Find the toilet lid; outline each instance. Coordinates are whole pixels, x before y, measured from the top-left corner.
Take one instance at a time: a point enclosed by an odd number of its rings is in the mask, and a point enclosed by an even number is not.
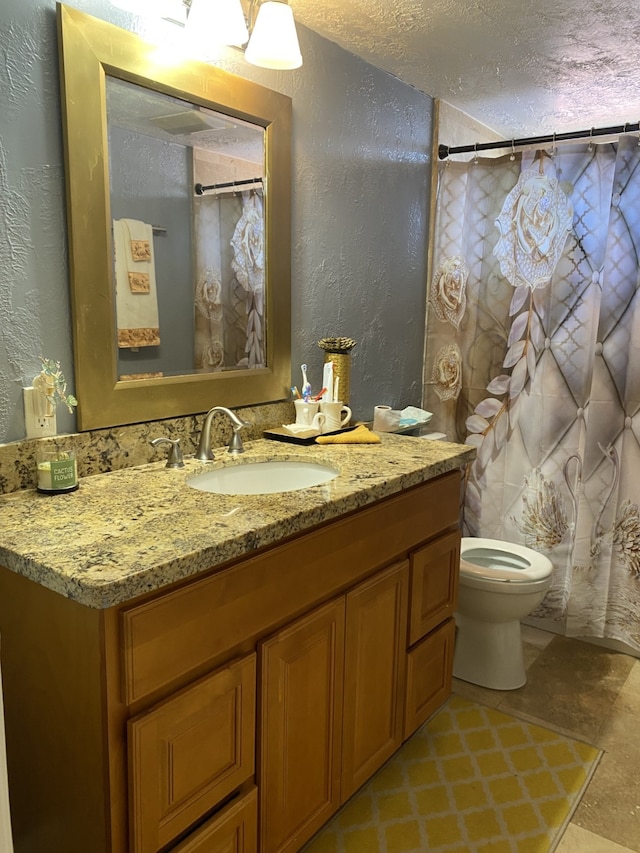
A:
[[[467,537],[462,539],[461,550],[461,573],[491,580],[525,582],[544,579],[551,574],[552,564],[546,556],[520,545],[494,540]]]

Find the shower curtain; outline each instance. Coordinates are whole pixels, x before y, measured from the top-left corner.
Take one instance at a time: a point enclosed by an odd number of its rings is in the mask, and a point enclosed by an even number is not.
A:
[[[529,621],[571,636],[595,637],[622,642],[635,654],[640,654],[640,301],[638,280],[640,245],[640,149],[637,137],[622,136],[616,144],[576,145],[466,163],[445,162],[439,165],[432,278],[428,298],[423,405],[434,414],[430,427],[477,448],[477,457],[465,472],[463,524],[465,534],[515,541],[546,553],[554,565],[551,591]]]
[[[262,190],[256,189],[237,194],[205,195],[195,199],[196,284],[194,297],[195,309],[195,343],[194,362],[196,369],[215,370],[265,366],[264,295],[264,228]]]

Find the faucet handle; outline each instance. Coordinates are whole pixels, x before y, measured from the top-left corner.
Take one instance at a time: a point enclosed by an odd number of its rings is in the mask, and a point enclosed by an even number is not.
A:
[[[238,418],[233,423],[233,431],[231,439],[228,446],[228,452],[232,454],[239,454],[245,452],[240,434],[241,430],[247,427],[252,426],[252,422]]]
[[[155,447],[160,444],[167,443],[171,445],[168,455],[166,466],[168,468],[180,468],[184,467],[183,455],[179,439],[170,439],[167,437],[160,437],[150,440],[150,444]]]

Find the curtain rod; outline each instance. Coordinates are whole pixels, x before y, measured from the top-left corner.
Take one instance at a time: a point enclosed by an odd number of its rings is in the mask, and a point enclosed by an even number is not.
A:
[[[464,153],[474,153],[485,150],[504,148],[509,148],[550,143],[601,136],[615,135],[640,130],[640,122],[601,128],[592,128],[588,130],[549,134],[541,136],[498,141],[498,142],[481,143],[450,147],[442,144],[438,146],[438,158],[442,160],[453,154]]]
[[[241,186],[263,182],[263,177],[256,177],[256,178],[220,183],[203,186],[201,183],[196,183],[194,188],[196,195],[202,195],[205,191],[226,188],[233,188]]]

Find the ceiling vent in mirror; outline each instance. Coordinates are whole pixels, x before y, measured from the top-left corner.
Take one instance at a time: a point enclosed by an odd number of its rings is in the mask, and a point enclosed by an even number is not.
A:
[[[214,130],[226,130],[235,128],[235,124],[223,120],[216,116],[196,110],[189,110],[171,114],[149,118],[151,123],[169,133],[177,135],[190,134]]]

